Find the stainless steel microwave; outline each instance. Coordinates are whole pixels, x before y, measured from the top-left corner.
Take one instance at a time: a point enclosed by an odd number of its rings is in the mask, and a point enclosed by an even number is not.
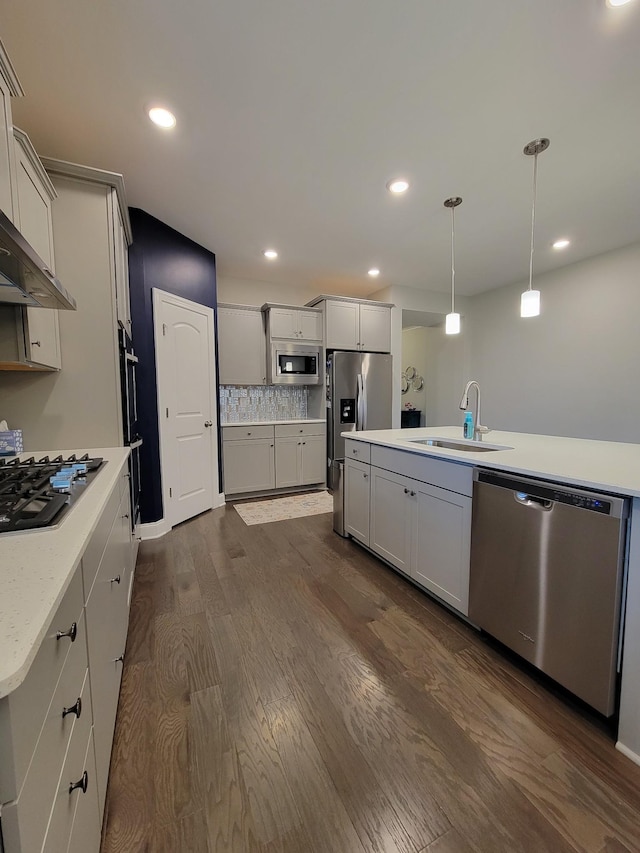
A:
[[[321,383],[322,361],[322,348],[318,346],[297,344],[281,342],[272,342],[269,364],[269,374],[268,381],[272,384],[312,385]]]

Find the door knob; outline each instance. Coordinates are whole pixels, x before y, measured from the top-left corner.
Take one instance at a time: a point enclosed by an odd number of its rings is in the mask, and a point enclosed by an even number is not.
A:
[[[208,421],[210,420],[206,421],[205,420],[204,426],[208,428],[212,426],[212,421]]]

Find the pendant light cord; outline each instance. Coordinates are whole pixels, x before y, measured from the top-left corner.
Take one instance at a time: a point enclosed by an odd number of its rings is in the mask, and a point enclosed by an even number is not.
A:
[[[529,271],[529,285],[528,290],[531,291],[532,289],[533,265],[534,251],[535,214],[537,183],[537,167],[538,153],[535,153],[534,158],[533,181],[533,198],[532,207],[531,230],[530,266]]]
[[[455,271],[455,207],[451,207],[452,220],[451,243],[451,313],[455,313],[454,308]]]

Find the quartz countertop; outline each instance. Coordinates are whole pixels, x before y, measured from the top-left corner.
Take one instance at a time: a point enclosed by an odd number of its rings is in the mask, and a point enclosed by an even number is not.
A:
[[[321,418],[307,418],[303,419],[287,419],[271,420],[249,421],[224,422],[219,425],[222,427],[251,427],[269,425],[275,425],[300,424],[325,423],[325,419]]]
[[[439,427],[362,431],[341,433],[345,438],[436,457],[468,465],[500,470],[628,496],[640,497],[640,444],[613,442],[493,430],[484,436],[481,445],[463,440],[461,426]],[[478,446],[502,445],[511,448],[485,452],[480,450],[472,452],[428,446],[412,443],[411,439],[432,438],[438,437]]]
[[[78,457],[88,452],[91,457],[103,457],[106,462],[89,484],[79,500],[63,518],[57,528],[2,534],[0,540],[0,698],[17,688],[23,681],[45,635],[51,620],[65,593],[129,455],[129,448],[116,448],[75,450]],[[40,451],[20,454],[21,458],[49,456],[54,457],[61,451]]]

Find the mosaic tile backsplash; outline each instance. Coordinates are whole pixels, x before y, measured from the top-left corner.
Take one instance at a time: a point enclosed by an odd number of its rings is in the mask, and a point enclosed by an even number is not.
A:
[[[307,419],[308,403],[308,392],[307,388],[267,386],[228,386],[220,386],[220,414],[222,423],[237,423],[258,421]]]

